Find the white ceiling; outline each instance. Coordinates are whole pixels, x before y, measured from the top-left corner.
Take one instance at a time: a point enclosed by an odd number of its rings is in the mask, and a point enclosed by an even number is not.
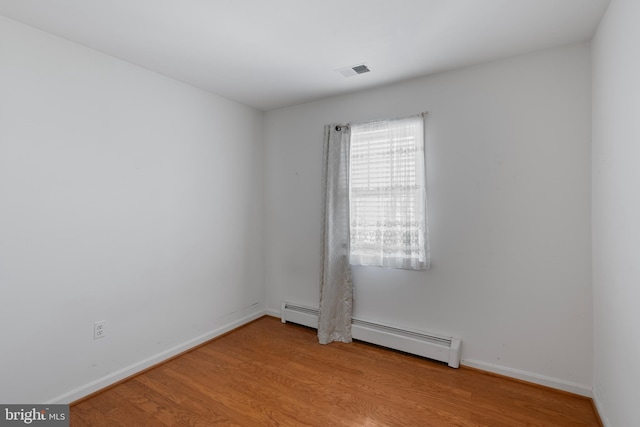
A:
[[[590,39],[594,32],[610,0],[272,0],[0,0],[0,14],[201,88],[263,110],[268,110],[337,94],[381,85],[512,55]],[[346,78],[335,69],[366,63],[372,72]]]

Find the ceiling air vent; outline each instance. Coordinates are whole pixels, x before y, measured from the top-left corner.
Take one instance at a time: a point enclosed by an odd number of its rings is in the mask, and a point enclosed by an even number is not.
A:
[[[346,77],[350,77],[355,75],[362,74],[369,72],[370,72],[370,70],[366,64],[359,64],[361,65],[352,66],[343,68],[336,70]]]

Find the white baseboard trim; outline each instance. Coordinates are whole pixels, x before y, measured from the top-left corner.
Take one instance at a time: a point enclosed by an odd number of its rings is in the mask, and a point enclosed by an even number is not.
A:
[[[604,427],[608,427],[612,425],[610,423],[600,399],[599,398],[595,387],[592,393],[593,394],[592,399],[596,410]]]
[[[44,404],[67,404],[82,398],[96,392],[113,384],[173,357],[192,348],[208,341],[265,315],[266,313],[264,309],[260,309],[197,337],[122,369],[97,379],[48,401]]]
[[[592,397],[592,388],[588,386],[568,381],[546,376],[493,364],[471,359],[462,359],[460,364],[466,366],[525,381],[557,389],[587,397]]]
[[[265,314],[271,316],[279,318],[281,318],[282,314],[281,315],[281,310],[279,307],[278,309],[266,308],[265,310]]]

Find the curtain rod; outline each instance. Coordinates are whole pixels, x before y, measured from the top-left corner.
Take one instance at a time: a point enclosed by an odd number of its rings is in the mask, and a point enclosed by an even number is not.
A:
[[[384,121],[397,120],[405,119],[408,118],[418,116],[426,117],[429,113],[428,111],[412,114],[406,116],[391,118],[380,119],[363,121],[351,122],[347,123],[347,127],[355,124],[359,125],[362,124],[366,124]]]

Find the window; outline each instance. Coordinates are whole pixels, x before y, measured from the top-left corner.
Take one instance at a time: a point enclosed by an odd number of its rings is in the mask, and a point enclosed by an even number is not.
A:
[[[402,119],[381,121],[352,125],[351,130],[349,164],[349,189],[350,263],[356,265],[379,266],[420,270],[430,268],[427,227],[424,134],[424,119],[422,115]]]

